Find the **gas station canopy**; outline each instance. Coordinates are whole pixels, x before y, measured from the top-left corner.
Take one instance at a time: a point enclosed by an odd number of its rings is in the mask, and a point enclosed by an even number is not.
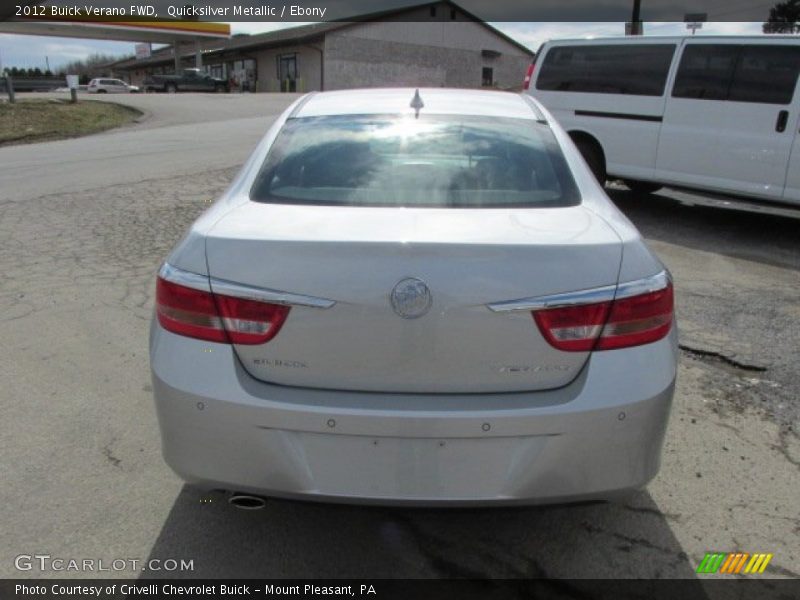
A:
[[[28,18],[18,20],[0,21],[0,33],[27,35],[36,35],[120,41],[162,43],[169,44],[185,41],[195,41],[201,38],[230,38],[230,24],[200,21],[168,21],[162,20],[120,21],[107,22],[85,19],[73,19],[65,18],[54,20]]]

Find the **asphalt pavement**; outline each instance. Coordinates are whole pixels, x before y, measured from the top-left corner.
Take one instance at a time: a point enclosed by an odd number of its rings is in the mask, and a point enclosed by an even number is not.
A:
[[[121,102],[142,112],[142,117],[133,125],[87,137],[36,144],[0,148],[0,174],[4,187],[14,194],[4,194],[13,201],[53,194],[134,184],[148,180],[172,177],[177,178],[241,165],[264,134],[269,124],[300,94],[152,94],[98,95],[81,94],[80,101],[106,101]],[[46,94],[20,94],[19,97],[58,98],[65,94],[50,93]]]
[[[800,471],[798,344],[800,337],[800,212],[717,203],[672,192],[640,196],[612,186],[608,194],[632,219],[674,275],[682,347],[679,380],[660,474],[645,490],[620,503],[527,508],[436,510],[338,506],[274,500],[262,511],[238,511],[217,494],[205,495],[183,485],[162,461],[148,368],[147,343],[156,268],[187,226],[223,190],[276,115],[295,97],[284,95],[197,95],[112,97],[146,112],[140,124],[85,138],[0,148],[0,338],[4,342],[0,369],[0,471],[1,577],[87,576],[93,573],[15,569],[17,555],[39,553],[67,559],[192,559],[194,570],[167,574],[200,577],[695,577],[696,567],[707,551],[773,552],[766,577],[797,577],[800,572]],[[93,575],[126,577],[162,575],[139,567]]]

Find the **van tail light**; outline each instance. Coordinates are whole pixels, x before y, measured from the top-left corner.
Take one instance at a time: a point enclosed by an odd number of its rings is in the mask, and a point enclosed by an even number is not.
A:
[[[291,310],[286,306],[210,293],[208,277],[177,271],[165,265],[159,274],[156,289],[156,310],[158,321],[165,330],[184,336],[214,342],[253,345],[266,343],[277,335]]]
[[[663,287],[641,291],[643,281],[621,285],[614,300],[602,302],[537,310],[532,312],[535,321],[545,339],[554,347],[562,351],[581,352],[626,348],[651,343],[666,337],[672,326],[674,309],[673,286],[668,276],[663,274]],[[650,278],[649,283],[658,278]],[[639,289],[640,293],[631,293]]]
[[[523,90],[527,90],[529,89],[534,72],[535,67],[535,63],[532,62],[528,67],[523,81]]]

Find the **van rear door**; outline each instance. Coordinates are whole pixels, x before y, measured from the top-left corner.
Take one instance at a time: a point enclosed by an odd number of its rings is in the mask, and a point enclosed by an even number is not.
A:
[[[783,197],[788,164],[794,138],[797,111],[792,104],[800,63],[800,45],[780,40],[753,41],[747,43],[708,39],[687,41],[684,46],[670,95],[667,101],[659,142],[656,166],[656,179],[669,183],[778,200]]]

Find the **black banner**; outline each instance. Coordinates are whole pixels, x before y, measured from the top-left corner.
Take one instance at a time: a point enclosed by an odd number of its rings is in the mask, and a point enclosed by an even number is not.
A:
[[[105,600],[145,598],[180,598],[184,600],[216,600],[220,598],[253,599],[273,598],[314,599],[409,600],[413,599],[496,600],[572,598],[578,600],[716,600],[794,600],[800,596],[800,580],[777,580],[754,577],[745,579],[617,580],[550,580],[546,579],[520,580],[234,580],[205,579],[143,580],[64,579],[60,580],[0,580],[0,599],[36,598],[42,600],[65,600],[94,598]]]
[[[771,9],[786,0],[755,0],[731,3],[718,0],[562,0],[472,0],[443,1],[426,3],[412,0],[295,0],[272,2],[268,0],[143,0],[139,2],[120,2],[116,0],[94,0],[90,3],[76,0],[11,0],[0,6],[0,19],[19,18],[125,20],[179,20],[279,22],[322,22],[390,18],[402,21],[429,21],[432,15],[444,21],[454,19],[451,10],[460,10],[480,20],[492,22],[627,22],[635,19],[648,22],[682,22],[688,20],[746,22],[762,22],[769,18]]]

